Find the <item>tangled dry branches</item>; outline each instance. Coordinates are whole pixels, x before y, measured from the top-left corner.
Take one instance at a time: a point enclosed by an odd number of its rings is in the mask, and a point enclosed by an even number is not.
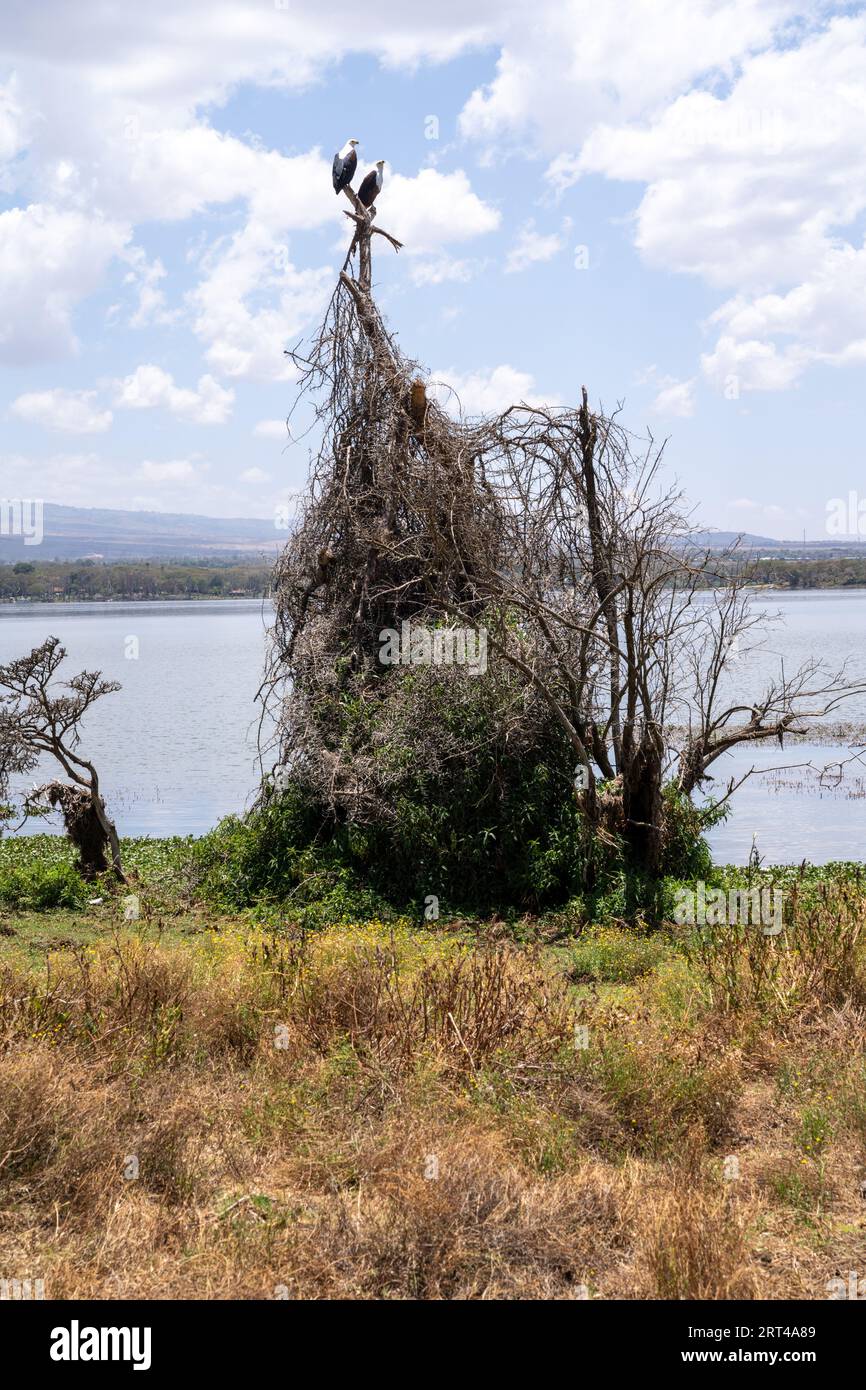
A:
[[[430,666],[423,680],[406,681],[406,667],[382,665],[384,631],[415,627],[481,629],[490,648],[491,739],[508,739],[531,758],[552,722],[585,778],[583,809],[596,830],[617,827],[644,868],[657,872],[665,847],[663,784],[679,762],[679,786],[687,797],[703,784],[714,761],[737,743],[781,738],[798,720],[820,717],[854,690],[844,672],[825,672],[815,666],[775,682],[755,705],[731,696],[723,678],[733,652],[757,622],[728,560],[698,549],[681,494],[661,483],[662,448],[627,431],[618,416],[591,411],[585,387],[578,408],[515,405],[492,418],[456,418],[431,397],[419,365],[405,357],[383,322],[371,293],[372,217],[357,205],[352,244],[325,318],[306,354],[292,353],[302,396],[314,399],[321,442],[301,516],[275,571],[275,639],[267,689],[280,698],[280,763],[300,776],[329,811],[360,820],[390,816],[395,743],[435,774],[445,761],[468,753],[436,713],[443,683],[459,701],[470,677],[461,667]],[[677,720],[689,729],[684,748],[671,750],[664,733]],[[700,591],[715,586],[713,602],[699,602]],[[359,277],[347,273],[357,248]]]

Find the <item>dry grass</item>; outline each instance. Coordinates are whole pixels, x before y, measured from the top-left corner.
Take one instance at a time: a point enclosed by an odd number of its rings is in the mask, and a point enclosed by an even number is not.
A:
[[[863,968],[866,939],[866,899],[856,883],[830,882],[817,885],[794,885],[787,895],[783,930],[774,936],[750,926],[710,926],[693,935],[689,955],[699,964],[712,1002],[719,1008],[734,1012],[757,1008],[778,1022],[807,1012],[820,1013],[831,1007],[850,1002],[866,1006],[866,973]]]
[[[670,958],[629,985],[571,988],[562,961],[535,949],[370,924],[299,937],[231,932],[169,947],[126,938],[52,954],[49,970],[7,966],[0,978],[0,1274],[44,1279],[47,1297],[372,1298],[821,1298],[836,1268],[866,1268],[866,1208],[859,1187],[866,1174],[866,1026],[854,998],[786,1013],[784,1029],[753,1012],[711,1008],[698,968]],[[589,1047],[575,1047],[575,1023],[588,1027]],[[725,1175],[734,1155],[740,1176]]]

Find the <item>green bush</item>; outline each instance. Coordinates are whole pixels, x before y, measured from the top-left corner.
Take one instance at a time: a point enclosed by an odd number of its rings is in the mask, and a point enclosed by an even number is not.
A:
[[[660,922],[672,910],[676,879],[652,882],[628,869],[620,845],[604,845],[583,833],[566,760],[560,756],[558,769],[546,762],[497,768],[497,779],[486,766],[471,779],[426,778],[422,771],[396,796],[394,822],[361,827],[326,816],[296,782],[242,819],[231,816],[191,847],[194,883],[206,898],[235,909],[261,903],[281,903],[301,922],[342,921],[407,912],[421,921],[430,894],[439,899],[439,914],[537,911],[567,904],[575,923]],[[677,823],[671,862],[709,877],[712,863],[696,826],[683,814]]]
[[[196,844],[191,853],[199,887],[210,897],[226,905],[241,907],[260,901],[330,904],[331,920],[382,914],[385,905],[423,917],[425,900],[432,894],[439,899],[441,914],[447,909],[465,911],[532,907],[566,898],[577,877],[580,865],[575,855],[574,810],[565,798],[557,809],[542,768],[535,778],[536,805],[504,805],[501,825],[473,823],[471,810],[457,805],[457,788],[431,788],[427,795],[399,797],[392,826],[357,827],[315,814],[297,786],[242,819],[230,818]],[[543,817],[547,809],[559,819],[546,827]]]
[[[341,746],[372,748],[387,792],[388,812],[363,824],[339,817],[318,806],[299,779],[243,820],[227,819],[193,851],[203,891],[235,906],[309,896],[312,892],[356,896],[363,891],[399,910],[423,914],[425,900],[434,894],[442,911],[532,910],[567,899],[580,887],[584,865],[578,849],[579,815],[573,790],[573,759],[557,727],[547,719],[533,730],[532,742],[512,740],[503,707],[514,692],[469,679],[458,689],[432,679],[425,687],[425,716],[432,739],[441,738],[430,757],[408,754],[402,728],[383,727],[371,734],[371,709],[347,701],[330,711]],[[418,677],[411,671],[404,676],[408,685]]]
[[[60,908],[76,908],[82,906],[86,900],[87,887],[82,879],[68,863],[40,863],[36,862],[18,866],[5,864],[0,867],[0,904],[8,908],[30,911],[45,911]]]
[[[661,920],[659,886],[632,871],[622,845],[613,836],[600,837],[587,828],[574,789],[574,753],[558,722],[540,700],[515,723],[514,709],[525,697],[509,672],[491,673],[482,681],[441,668],[409,668],[389,676],[387,694],[362,700],[339,688],[317,707],[317,736],[339,766],[362,760],[370,792],[370,810],[362,822],[319,806],[309,786],[323,753],[319,749],[307,782],[302,758],[290,784],[280,795],[267,794],[251,816],[225,820],[194,849],[195,873],[203,893],[224,904],[243,908],[259,901],[292,903],[299,911],[327,901],[340,916],[365,902],[381,916],[383,903],[423,919],[425,901],[437,897],[440,911],[467,915],[539,912],[581,900],[588,921]],[[701,836],[702,815],[672,789],[665,792],[666,871],[675,876],[708,875],[711,859]]]

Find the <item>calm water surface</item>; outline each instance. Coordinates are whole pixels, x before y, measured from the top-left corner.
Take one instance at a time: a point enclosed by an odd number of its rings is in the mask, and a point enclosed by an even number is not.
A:
[[[849,761],[840,783],[833,774],[834,765],[858,755],[852,747],[793,743],[781,750],[776,743],[740,749],[718,760],[712,770],[716,779],[710,790],[716,791],[754,766],[774,771],[750,778],[732,797],[732,814],[708,836],[716,862],[746,862],[754,834],[759,851],[769,863],[797,863],[806,858],[815,863],[851,859],[866,859],[866,748],[861,761]],[[763,614],[763,621],[748,640],[760,642],[761,649],[743,657],[732,666],[728,693],[751,702],[783,668],[787,676],[813,657],[835,670],[847,661],[849,678],[866,683],[866,590],[796,592],[760,592],[754,598],[754,611]],[[829,718],[833,721],[866,725],[866,696],[865,692],[843,703]]]
[[[68,673],[95,668],[122,683],[122,691],[104,698],[88,717],[83,746],[100,771],[109,805],[122,835],[200,834],[229,812],[240,812],[250,803],[258,784],[256,695],[263,668],[270,609],[255,599],[65,605],[0,605],[0,662],[21,655],[53,633],[69,648]],[[710,835],[714,856],[721,861],[744,862],[756,832],[758,848],[770,863],[866,858],[866,764],[853,764],[835,788],[807,768],[793,769],[790,764],[811,762],[819,769],[850,755],[844,747],[794,745],[784,750],[773,748],[735,753],[716,764],[717,787],[753,764],[776,771],[752,779],[734,796],[732,817]],[[768,616],[760,631],[763,650],[740,660],[733,674],[738,698],[751,698],[784,661],[788,673],[812,656],[835,666],[850,659],[852,674],[866,680],[866,590],[760,594],[755,605]],[[865,695],[849,703],[836,717],[866,724]],[[138,638],[138,659],[128,658],[129,638]],[[769,615],[781,613],[782,625],[771,625]]]
[[[92,668],[121,683],[123,690],[106,696],[93,707],[84,726],[82,748],[95,764],[121,835],[201,834],[225,814],[243,811],[258,785],[256,745],[259,707],[254,701],[262,676],[270,609],[257,600],[127,602],[123,603],[41,604],[0,605],[0,662],[27,652],[50,635],[56,635],[68,649],[68,675]],[[129,658],[130,638],[138,639],[138,659]],[[30,822],[31,834],[46,829],[45,822]]]

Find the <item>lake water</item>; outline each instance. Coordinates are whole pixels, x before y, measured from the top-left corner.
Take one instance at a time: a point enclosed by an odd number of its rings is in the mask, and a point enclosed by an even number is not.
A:
[[[0,605],[0,662],[24,654],[53,634],[68,649],[68,675],[95,668],[122,684],[122,690],[102,698],[92,709],[83,728],[82,748],[97,768],[109,808],[122,835],[201,834],[222,816],[245,809],[258,786],[257,736],[259,707],[254,701],[263,673],[270,608],[258,600]],[[29,833],[45,831],[45,823],[32,820]]]
[[[712,769],[715,779],[709,791],[718,794],[732,776],[737,779],[754,766],[760,771],[734,793],[729,818],[708,836],[716,862],[745,863],[754,837],[759,851],[768,863],[799,863],[804,857],[815,863],[866,858],[866,747],[861,762],[855,744],[866,739],[866,690],[841,704],[827,722],[861,725],[836,745],[789,742],[781,750],[776,743],[740,748],[718,760]],[[866,683],[866,590],[841,591],[761,592],[754,596],[753,607],[764,618],[743,647],[758,643],[758,650],[746,651],[732,664],[727,692],[739,703],[751,702],[783,668],[788,677],[812,658],[835,670],[847,662],[849,679]],[[840,781],[834,772],[841,760],[847,761]]]
[[[69,649],[68,674],[93,668],[122,683],[122,691],[103,698],[87,718],[83,747],[99,769],[109,807],[122,835],[201,834],[225,814],[243,811],[255,795],[259,775],[257,740],[259,707],[254,703],[264,665],[270,608],[255,599],[66,605],[0,605],[0,662],[25,653],[52,633]],[[866,764],[853,763],[835,788],[810,770],[790,767],[811,762],[819,769],[851,755],[846,747],[794,744],[781,751],[774,742],[772,748],[736,752],[717,763],[717,787],[754,764],[771,772],[751,779],[734,795],[732,816],[709,837],[717,861],[744,863],[756,832],[758,849],[770,863],[866,858]],[[783,659],[788,673],[812,656],[835,666],[849,658],[853,675],[866,679],[866,590],[760,594],[755,603],[769,618],[760,633],[763,650],[741,657],[734,671],[738,697],[751,698]],[[844,706],[835,717],[866,724],[866,694]],[[783,625],[772,626],[768,614],[781,612]],[[46,829],[46,824],[33,822],[29,832]]]

